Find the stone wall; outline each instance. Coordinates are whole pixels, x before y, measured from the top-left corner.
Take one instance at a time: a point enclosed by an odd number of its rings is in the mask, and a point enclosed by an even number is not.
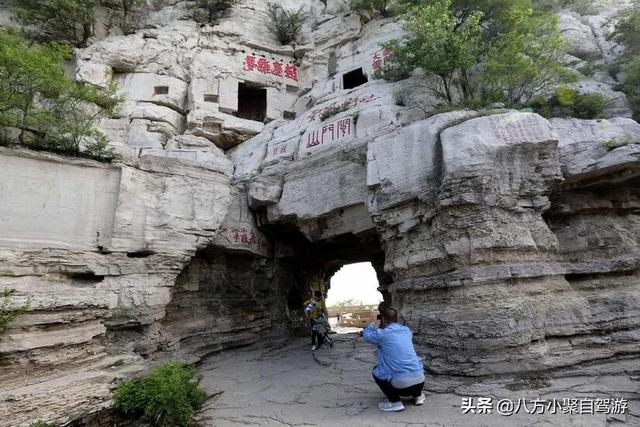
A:
[[[6,155],[11,153],[3,149],[0,159],[0,183],[3,203],[0,207],[0,245],[7,247],[41,247],[49,245],[78,250],[85,250],[105,246],[111,237],[120,181],[120,168],[101,166],[84,162],[67,162],[55,157],[44,160],[40,157],[25,152],[22,156]],[[40,207],[34,210],[34,206]]]
[[[29,304],[29,311],[15,322],[0,344],[4,364],[0,366],[2,389],[0,413],[7,425],[20,425],[41,417],[63,422],[109,405],[111,382],[115,378],[143,368],[142,349],[126,339],[127,331],[137,330],[144,340],[157,340],[153,335],[154,324],[165,316],[176,278],[197,250],[209,246],[227,214],[230,201],[230,164],[221,152],[176,151],[146,152],[137,158],[109,164],[48,154],[1,148],[2,181],[0,188],[0,288],[16,289],[13,305]]]
[[[402,35],[397,18],[362,20],[348,9],[348,0],[284,1],[285,8],[302,7],[309,15],[300,45],[282,47],[265,27],[265,1],[246,0],[231,9],[219,25],[196,24],[187,3],[178,1],[147,14],[137,32],[124,36],[107,27],[89,48],[76,51],[76,80],[103,88],[115,83],[124,103],[118,116],[100,123],[119,159],[110,165],[0,147],[0,287],[17,289],[15,305],[30,300],[30,311],[15,323],[0,347],[9,365],[0,367],[0,418],[12,425],[27,425],[38,417],[62,423],[108,407],[114,379],[132,374],[168,357],[195,361],[211,352],[264,340],[269,331],[278,331],[311,289],[326,289],[332,274],[344,263],[369,260],[375,264],[384,297],[398,307],[415,333],[416,345],[432,373],[474,377],[542,372],[562,376],[589,364],[589,373],[637,376],[638,342],[638,178],[640,127],[630,119],[597,120],[545,119],[534,114],[506,110],[460,111],[426,117],[435,100],[425,96],[423,108],[408,108],[396,99],[399,90],[416,87],[417,75],[394,83],[375,77],[388,55],[379,43]],[[606,41],[602,24],[618,4],[597,15],[583,16],[563,10],[560,28],[572,44],[578,69],[589,60],[603,66],[614,61],[620,49]],[[617,100],[609,116],[629,116],[628,104],[609,74],[597,72],[576,83],[581,92],[601,92]],[[255,84],[268,92],[264,122],[238,117],[239,84]],[[361,68],[367,83],[345,89],[343,75]]]

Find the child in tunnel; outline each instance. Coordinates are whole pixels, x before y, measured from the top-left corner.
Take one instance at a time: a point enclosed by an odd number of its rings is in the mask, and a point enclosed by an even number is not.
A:
[[[312,347],[312,351],[321,348],[325,340],[329,343],[330,347],[334,345],[333,341],[328,334],[330,329],[330,326],[328,321],[323,312],[318,317],[314,322],[312,329],[312,334],[315,335],[317,342],[317,346]]]
[[[313,298],[305,302],[305,312],[309,319],[309,326],[311,331],[312,351],[313,351],[320,347],[324,342],[324,337],[326,333],[322,334],[318,331],[328,329],[328,323],[326,320],[326,311],[323,300],[323,294],[319,291],[315,291]],[[320,316],[324,318],[324,321],[320,320]],[[318,324],[315,323],[319,320]],[[326,327],[324,324],[326,321]]]

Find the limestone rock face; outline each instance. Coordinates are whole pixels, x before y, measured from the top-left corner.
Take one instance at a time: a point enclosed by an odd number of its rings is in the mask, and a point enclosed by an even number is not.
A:
[[[208,157],[198,156],[199,152],[182,150],[179,156],[171,156],[172,152],[142,153],[138,159],[105,165],[93,161],[68,159],[53,155],[3,149],[0,153],[2,207],[0,211],[0,288],[16,289],[15,305],[29,304],[29,313],[20,318],[0,344],[0,352],[6,355],[8,364],[2,366],[3,396],[0,411],[5,422],[12,425],[54,414],[58,421],[71,420],[109,405],[110,382],[116,377],[143,367],[133,340],[125,345],[114,337],[131,328],[144,329],[165,317],[166,307],[172,300],[172,287],[181,270],[198,249],[208,246],[225,219],[231,197],[230,176],[232,166],[221,151],[207,151]]]
[[[592,56],[601,56],[600,47],[597,42],[594,33],[589,25],[580,21],[580,16],[575,13],[563,11],[559,15],[559,19],[560,29],[563,36],[569,43],[571,47],[571,54],[580,58]]]
[[[132,35],[105,24],[92,46],[76,51],[75,79],[103,88],[115,85],[124,102],[117,116],[100,124],[118,158],[110,164],[0,147],[0,288],[16,289],[15,305],[30,301],[29,312],[14,323],[0,347],[10,364],[0,367],[0,417],[10,425],[27,425],[39,418],[66,424],[108,407],[114,380],[150,368],[150,361],[173,358],[193,362],[224,349],[255,343],[299,321],[301,305],[312,290],[326,290],[333,273],[347,262],[372,261],[385,299],[397,307],[413,330],[415,344],[431,373],[503,378],[534,372],[562,377],[578,370],[631,382],[638,374],[640,315],[639,184],[640,125],[631,119],[626,97],[613,89],[617,81],[605,71],[582,76],[576,87],[583,93],[602,93],[615,100],[606,120],[546,119],[532,113],[507,110],[459,111],[427,116],[437,100],[426,94],[420,109],[402,105],[399,94],[416,88],[418,76],[391,82],[377,77],[389,56],[379,44],[404,35],[396,18],[361,20],[344,0],[282,2],[286,8],[302,8],[309,16],[299,43],[283,47],[265,27],[266,1],[245,0],[232,7],[217,25],[196,23],[189,3],[175,2],[148,13]],[[619,2],[592,16],[562,10],[559,22],[576,58],[574,67],[612,64],[621,49],[605,38],[607,18],[628,3]],[[637,422],[633,413],[624,421]]]

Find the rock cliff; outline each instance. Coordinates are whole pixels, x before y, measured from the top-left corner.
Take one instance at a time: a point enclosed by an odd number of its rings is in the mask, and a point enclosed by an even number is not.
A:
[[[458,111],[430,116],[424,110],[398,105],[397,90],[413,87],[416,77],[394,82],[373,77],[385,55],[379,43],[403,36],[396,18],[375,19],[365,23],[342,0],[282,2],[285,7],[303,6],[308,13],[302,45],[282,46],[265,27],[266,5],[260,0],[243,0],[216,26],[196,24],[185,1],[150,11],[134,34],[122,35],[106,22],[92,45],[76,52],[75,79],[103,88],[115,83],[125,101],[118,117],[100,123],[120,157],[110,164],[0,147],[0,287],[17,289],[16,305],[30,300],[30,312],[19,318],[0,345],[6,361],[0,368],[0,416],[7,425],[26,425],[40,417],[64,423],[108,407],[114,379],[134,373],[170,356],[194,362],[210,353],[252,343],[269,331],[280,330],[310,289],[326,288],[331,275],[345,262],[372,261],[386,299],[398,307],[415,333],[416,345],[432,373],[474,377],[540,373],[561,376],[578,371],[638,378],[640,367],[640,191],[640,125],[632,120],[625,94],[615,91],[613,78],[604,72],[583,77],[575,86],[586,93],[602,93],[615,100],[605,120],[545,119],[533,113],[508,110]],[[605,40],[603,22],[626,3],[612,1],[601,14],[582,16],[570,11],[561,11],[562,31],[572,44],[576,69],[588,60],[610,64],[621,50]],[[640,412],[637,392],[627,393],[632,402],[627,422],[637,422]],[[355,75],[361,84],[351,87]]]

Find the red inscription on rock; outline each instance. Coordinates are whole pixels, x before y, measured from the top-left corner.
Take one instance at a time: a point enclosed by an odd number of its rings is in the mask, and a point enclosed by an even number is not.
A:
[[[256,72],[266,75],[272,75],[281,77],[298,82],[298,68],[293,64],[285,64],[279,61],[272,61],[262,57],[259,58],[253,55],[247,55],[244,60],[244,64],[243,71]]]

